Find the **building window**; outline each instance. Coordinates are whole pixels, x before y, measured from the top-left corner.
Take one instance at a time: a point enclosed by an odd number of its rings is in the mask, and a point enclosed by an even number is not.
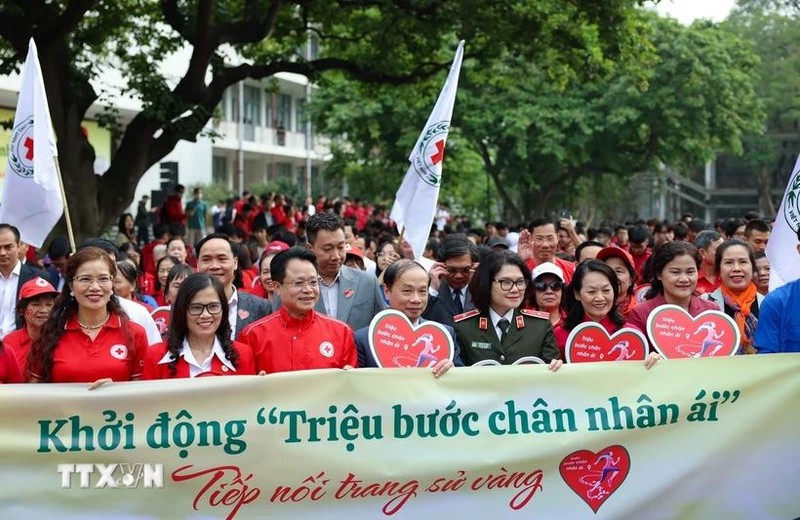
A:
[[[282,128],[285,130],[291,129],[291,96],[279,93],[272,93],[267,108],[267,125],[275,129]]]
[[[295,131],[301,133],[305,133],[306,129],[306,118],[305,114],[306,102],[305,98],[300,98],[296,100],[296,114],[295,118],[296,124]]]
[[[227,104],[230,108],[229,110],[225,109],[225,118],[229,121],[238,122],[239,116],[239,104],[238,87],[239,86],[235,85],[227,90],[228,94],[223,101],[223,105]]]
[[[260,104],[260,90],[257,88],[249,86],[244,86],[244,118],[243,123],[256,126],[260,126],[261,123],[260,118],[261,109]]]
[[[220,156],[214,156],[212,159],[212,183],[228,186],[229,182],[228,167],[228,162],[226,157]]]

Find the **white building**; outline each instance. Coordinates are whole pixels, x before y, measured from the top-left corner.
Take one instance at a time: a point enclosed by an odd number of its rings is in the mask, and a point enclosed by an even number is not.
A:
[[[180,142],[173,151],[146,172],[139,182],[130,211],[135,213],[136,203],[143,195],[152,195],[162,189],[161,171],[166,163],[177,163],[178,182],[188,187],[199,184],[220,184],[236,194],[248,188],[282,180],[296,185],[308,196],[319,191],[319,178],[331,156],[327,139],[317,137],[311,124],[305,119],[305,105],[314,89],[303,75],[280,73],[271,78],[259,81],[248,80],[227,90],[215,117],[207,124],[205,134],[215,135],[198,137],[197,142]],[[102,108],[98,103],[89,110],[84,126],[97,155],[95,173],[102,174],[108,165],[113,153],[110,134],[92,120]],[[0,76],[0,115],[2,119],[12,119],[18,96],[19,75]],[[142,106],[134,100],[121,96],[113,101],[124,123],[129,122]],[[108,75],[98,79],[98,83],[106,86],[123,84],[117,71],[109,70]],[[10,130],[6,137],[0,128],[0,163],[5,164]],[[171,70],[181,70],[174,64],[186,56],[180,53],[169,60]],[[0,172],[0,190],[3,177]]]

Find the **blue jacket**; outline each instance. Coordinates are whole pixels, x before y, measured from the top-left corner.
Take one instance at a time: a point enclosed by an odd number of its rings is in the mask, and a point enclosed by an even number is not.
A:
[[[767,295],[760,307],[759,320],[755,336],[754,344],[758,353],[800,352],[800,280],[796,280],[780,287]]]

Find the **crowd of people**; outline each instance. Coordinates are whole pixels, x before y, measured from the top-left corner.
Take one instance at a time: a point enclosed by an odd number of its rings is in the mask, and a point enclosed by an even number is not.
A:
[[[454,359],[432,360],[426,365],[438,378],[454,367],[489,364],[507,365],[534,359],[556,371],[563,364],[569,333],[584,322],[595,322],[611,333],[627,326],[645,332],[648,316],[662,304],[678,305],[693,316],[707,310],[719,310],[732,317],[742,334],[738,353],[800,352],[800,282],[791,282],[769,293],[769,263],[764,253],[771,231],[771,223],[752,214],[711,224],[687,215],[677,222],[653,220],[586,228],[566,216],[557,220],[539,219],[515,229],[497,221],[475,229],[465,219],[451,219],[446,207],[439,208],[424,252],[419,257],[399,235],[385,210],[355,200],[322,198],[297,205],[282,194],[249,194],[208,206],[199,187],[184,205],[184,188],[178,185],[159,209],[151,210],[143,197],[136,215],[121,214],[115,239],[90,238],[72,252],[65,237],[56,237],[42,256],[25,246],[12,223],[0,223],[0,383],[87,382],[95,387],[106,382],[225,375],[250,375],[325,368],[377,367],[369,345],[369,325],[375,315],[388,307],[403,313],[413,325],[430,320],[444,325],[455,345]],[[658,361],[659,355],[650,351],[644,364],[649,368]]]

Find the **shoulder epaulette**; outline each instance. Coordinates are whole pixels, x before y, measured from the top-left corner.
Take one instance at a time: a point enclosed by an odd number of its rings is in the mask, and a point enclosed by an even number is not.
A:
[[[520,309],[520,313],[527,316],[539,318],[544,319],[549,319],[550,315],[549,313],[542,311],[535,310],[529,309]]]
[[[455,322],[459,322],[472,317],[476,316],[480,314],[480,312],[477,308],[472,310],[468,311],[458,315],[454,316],[454,320]]]

